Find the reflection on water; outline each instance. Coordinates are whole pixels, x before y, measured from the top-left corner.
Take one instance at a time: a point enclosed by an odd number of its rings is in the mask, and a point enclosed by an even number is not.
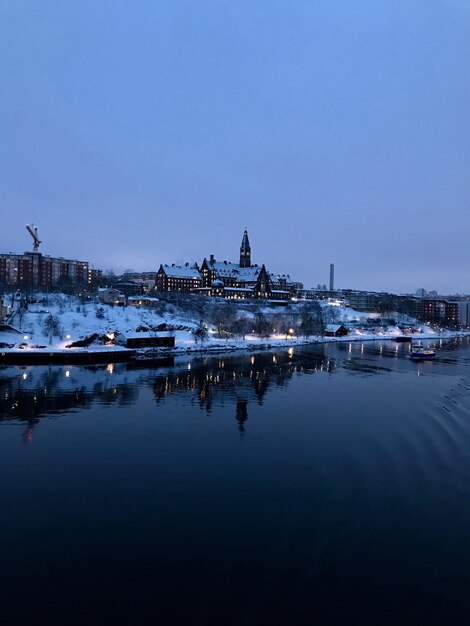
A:
[[[409,363],[408,356],[410,345],[391,342],[349,342],[311,346],[307,348],[291,348],[283,351],[215,357],[208,356],[162,360],[160,367],[148,367],[145,363],[111,364],[104,366],[41,366],[0,368],[0,420],[21,420],[27,424],[22,440],[31,441],[34,426],[41,417],[91,408],[94,403],[121,406],[136,404],[142,388],[151,388],[157,406],[169,395],[189,392],[203,410],[210,414],[217,399],[223,398],[224,403],[233,402],[235,418],[239,425],[240,433],[244,432],[251,401],[261,405],[270,389],[286,386],[295,373],[333,375],[337,369],[356,375],[377,375],[392,371],[412,372],[418,375],[437,371],[438,363],[452,365],[458,361],[451,354],[469,344],[469,338],[427,342],[439,351],[437,362]],[[470,364],[470,358],[459,356],[459,364]]]

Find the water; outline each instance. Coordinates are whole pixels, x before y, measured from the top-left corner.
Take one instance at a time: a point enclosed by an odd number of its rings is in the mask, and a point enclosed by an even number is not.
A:
[[[323,345],[295,350],[167,361],[154,368],[130,366],[0,368],[0,558],[1,562],[0,617],[3,624],[30,622],[67,623],[109,623],[224,624],[467,623],[470,606],[470,342],[458,340],[439,344],[435,363],[413,363],[406,358],[409,345],[390,342]]]

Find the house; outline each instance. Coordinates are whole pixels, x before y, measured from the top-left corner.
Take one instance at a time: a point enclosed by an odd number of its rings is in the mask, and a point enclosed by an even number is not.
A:
[[[330,337],[337,337],[344,336],[348,335],[348,331],[343,325],[333,324],[327,324],[325,328],[325,336]]]
[[[118,290],[109,286],[104,288],[99,288],[97,293],[97,297],[100,302],[106,304],[117,305],[121,306],[125,304],[125,296]]]
[[[149,296],[130,296],[128,299],[128,305],[140,308],[141,306],[149,308],[155,307],[159,301],[158,298],[153,297]]]
[[[139,348],[162,347],[171,348],[175,347],[175,337],[166,333],[161,333],[150,331],[148,332],[128,332],[118,333],[115,338],[115,342],[117,345],[121,345],[127,348]]]
[[[123,275],[123,279],[127,282],[131,282],[140,285],[144,291],[148,291],[155,288],[156,280],[156,271],[139,272],[135,272],[131,270],[126,270]]]
[[[144,294],[144,289],[142,284],[127,281],[119,279],[111,283],[109,287],[116,289],[122,294],[124,295],[125,299],[131,296],[138,296]]]

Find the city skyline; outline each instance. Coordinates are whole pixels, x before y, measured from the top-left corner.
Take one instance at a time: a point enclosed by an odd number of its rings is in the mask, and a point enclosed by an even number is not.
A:
[[[83,259],[100,269],[157,270],[160,263],[194,262],[213,253],[219,260],[237,260],[239,232],[247,226],[253,248],[252,263],[266,263],[272,272],[286,272],[309,287],[328,283],[330,262],[334,262],[336,287],[403,292],[424,288],[446,293],[468,292],[467,259],[470,153],[468,61],[470,54],[470,9],[458,0],[399,3],[386,7],[368,0],[351,6],[319,0],[315,3],[245,2],[143,2],[133,7],[106,2],[67,6],[47,1],[36,6],[8,2],[0,9],[2,41],[1,82],[2,156],[1,217],[0,252],[22,252],[33,249],[24,225],[33,221],[39,228],[42,254]]]

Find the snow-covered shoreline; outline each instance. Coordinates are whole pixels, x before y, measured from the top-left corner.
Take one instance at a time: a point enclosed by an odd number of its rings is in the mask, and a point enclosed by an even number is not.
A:
[[[323,303],[322,310],[326,320],[334,311],[338,322],[347,324],[350,328],[348,335],[339,337],[317,335],[301,336],[295,317],[302,315],[302,304],[293,306],[291,310],[273,311],[268,308],[262,309],[269,328],[273,329],[269,336],[248,332],[244,338],[220,337],[220,329],[208,323],[205,336],[199,338],[195,332],[201,323],[196,313],[162,303],[161,309],[109,306],[90,301],[81,303],[76,297],[56,294],[29,306],[27,310],[11,321],[17,330],[0,332],[0,365],[2,355],[7,359],[18,353],[24,363],[30,354],[32,362],[41,356],[55,358],[83,359],[87,354],[92,358],[115,358],[118,350],[124,360],[126,351],[124,346],[113,346],[95,342],[90,345],[82,345],[94,336],[109,342],[117,333],[144,334],[150,329],[166,328],[163,334],[171,334],[175,339],[175,347],[152,347],[130,350],[128,354],[129,360],[135,356],[140,360],[191,354],[215,354],[249,351],[283,350],[295,347],[340,342],[391,341],[404,334],[396,325],[387,324],[375,314],[359,312],[345,307],[332,309]],[[409,335],[411,339],[432,341],[469,336],[469,331],[435,330],[415,320],[410,320],[416,333]],[[236,314],[245,316],[250,328],[255,328],[254,314],[240,308]],[[279,324],[279,316],[288,322],[288,331],[281,333],[274,328]],[[78,342],[82,347],[70,347]]]
[[[138,358],[146,355],[173,356],[187,354],[224,353],[242,351],[266,351],[331,343],[369,342],[376,341],[392,341],[397,339],[398,334],[385,334],[381,335],[369,334],[362,335],[349,335],[341,337],[334,337],[314,336],[306,338],[295,338],[281,339],[271,338],[267,339],[229,340],[227,342],[214,340],[202,346],[177,346],[173,348],[156,349],[149,348],[138,350]],[[412,336],[417,341],[438,341],[470,336],[470,332],[464,331],[447,331],[440,334],[422,333]]]
[[[19,348],[2,349],[0,353],[0,366],[11,364],[15,355],[19,358],[19,364],[38,365],[50,362],[73,364],[87,362],[85,357],[89,357],[89,362],[100,363],[137,360],[142,362],[158,360],[167,357],[190,355],[221,354],[240,352],[274,351],[331,343],[353,343],[380,341],[391,341],[396,340],[397,335],[385,334],[380,336],[376,335],[371,335],[335,337],[319,337],[257,340],[253,339],[222,342],[215,340],[200,346],[194,344],[189,346],[181,345],[174,348],[147,348],[135,350],[130,350],[115,346],[80,348],[55,348],[51,349]],[[440,335],[424,334],[419,334],[419,340],[430,341],[446,340],[470,336],[470,332],[455,332],[449,331]]]

